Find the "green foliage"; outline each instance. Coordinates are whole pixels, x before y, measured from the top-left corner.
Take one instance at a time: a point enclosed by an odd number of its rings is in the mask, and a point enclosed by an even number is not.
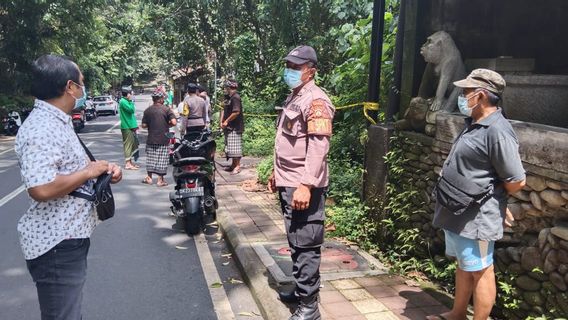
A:
[[[373,249],[376,245],[376,236],[378,225],[369,212],[368,208],[356,197],[343,197],[340,204],[329,207],[326,212],[329,220],[337,228],[330,234],[333,236],[341,236],[347,239],[358,243],[367,249]]]
[[[260,118],[256,117],[251,117],[246,120],[245,131],[243,135],[243,146],[245,154],[251,156],[266,156],[272,154],[274,146],[275,128],[273,119]]]
[[[273,163],[274,165],[273,157],[266,157],[258,164],[257,168],[258,178],[259,182],[263,184],[267,184],[270,176],[273,170]]]

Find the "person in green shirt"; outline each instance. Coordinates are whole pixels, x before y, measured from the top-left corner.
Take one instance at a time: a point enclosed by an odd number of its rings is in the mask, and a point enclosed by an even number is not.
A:
[[[173,108],[173,104],[174,94],[173,90],[170,88],[169,87],[167,94],[167,98],[166,105],[170,107],[171,108]]]
[[[122,97],[119,102],[119,111],[121,123],[121,129],[124,147],[124,152],[126,164],[125,165],[125,169],[130,170],[136,170],[141,167],[134,162],[138,160],[139,154],[139,142],[137,136],[138,125],[135,112],[136,110],[134,102],[132,100],[132,94],[130,90],[122,90]]]

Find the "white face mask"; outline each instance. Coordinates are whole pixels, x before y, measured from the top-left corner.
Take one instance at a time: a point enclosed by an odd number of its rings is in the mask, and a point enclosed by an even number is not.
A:
[[[462,94],[458,96],[458,100],[457,104],[459,109],[462,114],[466,116],[471,117],[473,110],[480,104],[477,104],[469,109],[468,104],[469,99],[470,99],[477,95],[478,93],[475,94],[471,96],[472,97],[467,98]]]

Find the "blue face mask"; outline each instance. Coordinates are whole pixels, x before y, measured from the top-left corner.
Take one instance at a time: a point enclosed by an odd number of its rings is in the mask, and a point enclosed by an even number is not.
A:
[[[467,98],[462,94],[458,96],[458,100],[457,104],[459,109],[462,114],[466,116],[471,117],[473,111],[478,105],[475,106],[471,108],[468,107],[468,103],[469,99],[470,99],[476,95],[477,94],[470,96],[472,97]]]
[[[86,103],[87,97],[86,89],[85,86],[80,86],[82,85],[76,84],[82,88],[83,96],[79,98],[75,98],[75,104],[74,108],[78,108],[82,106]]]
[[[302,80],[301,79],[302,73],[301,71],[288,68],[284,68],[283,78],[284,82],[292,89],[296,88],[302,84]]]

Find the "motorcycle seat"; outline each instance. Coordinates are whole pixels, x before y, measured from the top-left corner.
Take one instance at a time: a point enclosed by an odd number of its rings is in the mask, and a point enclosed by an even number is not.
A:
[[[203,164],[210,162],[210,161],[203,157],[185,157],[187,158],[182,158],[178,160],[174,160],[173,166],[177,167],[178,166],[182,166],[192,164],[200,165]]]

